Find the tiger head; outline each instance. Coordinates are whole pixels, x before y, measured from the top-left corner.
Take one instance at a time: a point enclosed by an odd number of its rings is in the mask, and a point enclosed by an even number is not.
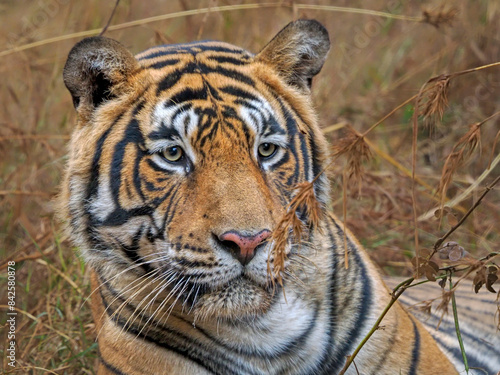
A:
[[[330,46],[327,31],[316,21],[301,20],[288,24],[257,56],[227,43],[209,41],[156,47],[134,56],[118,42],[104,37],[86,38],[73,48],[64,69],[64,81],[73,98],[78,117],[71,141],[69,160],[61,195],[62,209],[70,230],[86,261],[102,282],[106,282],[129,302],[139,304],[145,301],[161,308],[184,307],[203,317],[238,318],[266,313],[274,297],[268,264],[273,262],[271,234],[284,214],[298,184],[312,180],[323,168],[327,158],[327,148],[313,111],[310,95],[311,79],[321,70]],[[320,203],[326,204],[328,195],[328,182],[323,176],[315,181],[315,194]],[[290,243],[287,247],[288,259],[285,267],[293,267],[294,257],[308,245]],[[316,256],[317,248],[309,256]]]

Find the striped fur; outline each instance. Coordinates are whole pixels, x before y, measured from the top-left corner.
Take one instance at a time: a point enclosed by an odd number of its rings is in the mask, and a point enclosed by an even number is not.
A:
[[[306,242],[289,244],[283,289],[274,289],[268,274],[268,261],[272,265],[271,244],[260,243],[248,263],[235,255],[234,243],[224,240],[226,233],[239,233],[246,238],[273,230],[285,211],[297,184],[314,179],[327,162],[327,146],[316,120],[310,97],[310,81],[320,70],[329,48],[328,33],[316,21],[297,21],[287,26],[257,55],[223,42],[204,42],[154,47],[134,57],[114,40],[100,37],[84,39],[71,50],[63,75],[78,112],[78,121],[71,140],[68,165],[62,186],[61,211],[92,273],[92,309],[99,337],[99,374],[336,374],[375,321],[391,297],[374,267],[356,240],[348,233],[350,269],[344,269],[343,230],[337,219],[324,213],[321,231],[313,231]],[[355,360],[362,374],[453,374],[455,370],[420,323],[397,304]],[[315,193],[326,213],[329,191],[325,176],[315,181]],[[276,147],[272,155],[262,155],[262,145]],[[306,221],[305,212],[298,215]]]
[[[468,363],[473,370],[469,373],[478,374],[497,374],[500,370],[500,334],[496,328],[498,302],[495,295],[483,289],[477,294],[473,290],[473,286],[465,279],[455,293],[460,330]],[[429,283],[421,286],[410,288],[400,297],[400,301],[420,320],[459,370],[464,373],[464,365],[457,339],[454,319],[450,302],[448,306],[448,313],[443,315],[442,311],[437,309],[442,300],[442,290],[437,283]],[[394,279],[387,279],[388,287],[393,287],[402,280]],[[431,314],[427,314],[422,310],[431,304]]]

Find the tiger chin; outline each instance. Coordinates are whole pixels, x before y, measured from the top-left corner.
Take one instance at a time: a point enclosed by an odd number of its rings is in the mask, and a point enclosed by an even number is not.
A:
[[[69,157],[60,195],[60,209],[71,236],[90,269],[93,292],[91,302],[99,346],[98,374],[337,374],[391,299],[373,263],[353,236],[347,232],[349,269],[344,268],[344,233],[339,220],[327,212],[330,188],[325,176],[315,179],[328,162],[327,144],[319,126],[311,101],[311,79],[320,72],[331,45],[326,29],[315,20],[298,20],[287,25],[257,55],[227,43],[208,41],[154,47],[134,56],[118,42],[101,36],[84,39],[71,50],[63,74],[78,116],[69,147]],[[452,374],[457,372],[422,325],[396,303],[384,319],[384,329],[378,329],[356,357],[356,366],[362,374]],[[323,213],[319,229],[299,243],[288,243],[282,287],[269,277],[268,267],[274,267],[271,234],[286,211],[298,183],[314,182],[314,192]],[[306,212],[297,212],[300,219],[307,223]]]

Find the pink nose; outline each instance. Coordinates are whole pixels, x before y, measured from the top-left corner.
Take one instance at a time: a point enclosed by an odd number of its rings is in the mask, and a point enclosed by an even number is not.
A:
[[[255,251],[259,244],[260,244],[271,235],[269,230],[263,230],[254,235],[244,235],[236,231],[228,231],[218,237],[224,246],[230,249],[230,250],[240,262],[242,265],[246,265],[252,260],[255,255]]]

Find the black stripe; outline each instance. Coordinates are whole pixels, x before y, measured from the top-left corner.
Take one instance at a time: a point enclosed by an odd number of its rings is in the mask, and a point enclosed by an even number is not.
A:
[[[174,205],[175,205],[174,200],[176,200],[176,197],[180,189],[180,185],[175,185],[169,190],[168,195],[172,194],[171,195],[171,196],[167,206],[165,210],[161,231],[161,232],[166,233],[167,233],[167,226],[169,222],[169,216],[171,212],[173,204]],[[178,198],[177,201],[179,200]]]
[[[334,330],[336,326],[334,314],[336,302],[335,288],[336,282],[336,270],[338,266],[338,260],[335,255],[336,251],[336,244],[330,230],[327,231],[328,238],[332,247],[330,255],[331,266],[330,267],[330,275],[328,283],[328,288],[326,296],[326,301],[330,300],[329,309],[328,314],[329,312],[330,318],[328,323],[327,332],[330,339],[326,345],[328,349],[324,352],[322,360],[318,363],[322,364],[312,373],[322,375],[329,375],[338,373],[343,365],[343,360],[339,363],[334,362],[332,358],[332,353],[335,349],[335,343],[333,339]]]
[[[338,289],[344,289],[345,287],[335,271],[337,264],[337,255],[338,246],[332,233],[329,230],[328,234],[332,248],[334,263],[332,268],[330,286],[331,311],[330,348],[330,352],[322,365],[320,374],[337,374],[344,365],[346,355],[351,354],[350,351],[355,343],[359,341],[364,325],[365,317],[371,306],[373,297],[371,281],[367,274],[366,268],[359,254],[356,246],[351,242],[349,237],[347,237],[348,245],[350,256],[349,261],[350,267],[348,276],[355,274],[358,280],[362,280],[363,288],[359,293],[360,295],[359,307],[357,316],[352,317],[353,326],[345,335],[348,339],[341,343],[333,342],[333,327],[341,328],[336,320],[337,318],[338,309],[344,307],[339,305],[336,297]],[[333,219],[329,218],[330,228],[336,229],[338,238],[343,238],[343,230]]]
[[[414,336],[414,341],[411,360],[411,363],[408,374],[411,375],[416,375],[419,363],[419,358],[421,349],[420,346],[421,346],[420,339],[420,334],[414,321],[412,317],[410,316],[409,316],[413,326]]]
[[[121,184],[123,183],[121,178],[122,170],[122,166],[127,146],[131,143],[137,145],[143,144],[144,140],[139,128],[139,123],[136,119],[132,119],[129,123],[126,129],[122,140],[115,145],[113,156],[111,163],[110,176],[110,184],[111,194],[113,197],[115,205],[119,208],[119,198],[120,194],[119,192]],[[140,148],[136,147],[138,153],[141,154]]]
[[[223,66],[210,67],[198,61],[196,62],[190,62],[183,67],[167,75],[159,84],[157,90],[157,97],[163,92],[173,87],[180,79],[185,74],[205,74],[216,73],[241,82],[253,87],[255,83],[253,79],[246,75],[241,73],[236,70],[222,67]]]
[[[239,54],[246,55],[249,53],[239,47],[233,46],[233,48],[216,46],[211,46],[208,44],[212,41],[195,41],[193,42],[165,45],[161,45],[151,48],[155,51],[141,57],[139,61],[147,60],[169,55],[182,54],[190,54],[194,55],[201,51],[205,51],[224,52],[234,54]],[[141,53],[149,52],[147,50]]]
[[[119,226],[124,224],[129,221],[131,217],[142,216],[148,216],[152,217],[154,210],[151,206],[145,206],[139,207],[128,210],[118,207],[106,217],[106,219],[99,223],[95,222],[95,226]]]
[[[171,66],[176,64],[180,62],[180,60],[178,59],[167,59],[169,60],[164,60],[145,67],[145,68],[150,69],[159,69],[163,68],[167,66]]]
[[[115,120],[111,126],[104,132],[97,142],[92,163],[91,166],[89,182],[87,189],[85,202],[85,211],[89,218],[88,224],[86,230],[89,238],[92,242],[94,246],[97,246],[96,235],[95,230],[96,220],[90,213],[92,198],[96,196],[98,191],[100,170],[100,161],[102,154],[104,144],[116,123],[118,123],[124,114],[122,112]]]
[[[208,96],[207,90],[206,88],[195,90],[189,87],[188,86],[175,94],[175,95],[168,99],[169,102],[177,105],[186,102],[194,100],[207,100]]]
[[[208,91],[212,97],[214,99],[217,101],[223,101],[223,99],[219,94],[218,89],[214,88],[208,81],[204,80],[203,82],[204,88],[208,90]],[[213,100],[212,101],[213,103]]]
[[[160,128],[148,134],[148,138],[152,140],[170,140],[172,141],[178,139],[182,139],[182,138],[177,129],[168,126],[162,122]]]
[[[382,356],[378,355],[377,354],[378,365],[370,370],[371,370],[373,374],[379,374],[386,364],[387,357],[393,352],[393,346],[396,340],[397,332],[398,334],[397,326],[392,330],[390,338],[386,344],[385,342],[386,348]],[[387,331],[387,326],[386,329]]]
[[[139,265],[147,275],[153,270],[149,263],[145,263],[143,258],[139,255],[140,245],[140,241],[146,232],[147,232],[151,229],[149,227],[147,231],[143,223],[138,230],[132,238],[132,242],[129,246],[118,239],[114,239],[120,244],[120,248],[129,260],[130,259],[135,264]]]
[[[121,112],[111,125],[104,133],[97,142],[96,148],[94,152],[94,156],[90,172],[89,184],[87,190],[86,201],[87,202],[85,209],[87,213],[90,211],[90,205],[91,199],[97,194],[97,190],[99,186],[99,172],[100,164],[104,143],[107,139],[113,128],[122,118],[125,112]],[[133,111],[133,115],[136,115],[144,106],[145,101],[141,100],[136,106]],[[91,228],[88,228],[88,231],[91,231]],[[93,220],[91,217],[91,221]]]
[[[293,180],[291,176],[289,181],[293,181],[293,184],[296,184],[298,182],[302,168],[299,155],[298,155],[296,147],[296,143],[293,141],[298,132],[297,131],[297,125],[294,118],[292,117],[290,112],[283,106],[282,107],[283,112],[286,122],[287,133],[288,133],[291,141],[289,143],[289,150],[293,153],[295,160],[294,167]]]
[[[268,121],[264,124],[263,129],[263,135],[266,136],[272,134],[276,134],[287,135],[286,131],[282,128],[275,117],[271,115]]]
[[[285,148],[285,152],[284,152],[282,157],[278,161],[274,162],[270,168],[270,170],[275,170],[282,166],[284,164],[288,162],[290,158],[290,154],[289,153]],[[296,184],[296,176],[294,175],[287,180],[287,184],[289,188],[295,186]]]
[[[247,56],[244,55],[236,57],[224,56],[210,56],[208,59],[216,62],[221,64],[226,63],[239,66],[249,64],[250,60]]]
[[[219,122],[214,122],[208,133],[199,138],[200,149],[201,148],[203,148],[205,143],[213,138],[217,132],[219,128]],[[201,136],[201,131],[200,134]]]
[[[178,82],[181,78],[184,72],[181,70],[177,70],[168,74],[158,85],[156,92],[156,96],[160,96],[161,93],[168,90],[178,83]]]
[[[209,51],[220,52],[235,54],[239,55],[248,56],[248,52],[241,48],[234,46],[229,45],[223,46],[215,46],[208,44],[213,41],[201,41],[197,42],[186,43],[183,46],[191,47],[185,49],[194,54],[201,52]]]
[[[108,370],[114,374],[119,375],[128,375],[126,374],[103,359],[103,358],[99,350],[98,349],[98,354],[99,360],[104,366]]]
[[[170,175],[177,173],[176,171],[171,171],[167,169],[163,168],[158,165],[152,160],[148,158],[147,160],[146,158],[146,163],[147,163],[149,167],[151,167],[154,171],[162,173],[166,173]]]
[[[495,358],[500,357],[500,351],[489,342],[480,338],[474,332],[470,333],[462,327],[461,334],[469,364],[472,367],[487,367],[488,363],[481,362],[476,356],[476,353],[480,353],[484,356]],[[440,345],[453,355],[458,362],[462,362],[462,356],[457,339],[454,346],[447,345],[442,341],[442,337],[456,337],[456,330],[453,322],[445,320],[442,321],[438,331],[435,330],[438,320],[436,316],[432,316],[432,322],[426,321],[421,322],[426,326],[433,337]],[[495,372],[499,369],[488,368],[489,372]]]
[[[442,335],[452,337],[456,336],[456,329],[454,323],[453,318],[447,319],[440,319],[436,314],[428,315],[423,313],[418,310],[413,311],[413,313],[428,329],[431,335],[438,337],[441,333]],[[479,328],[478,327],[463,325],[460,330],[463,341],[465,345],[469,345],[473,347],[478,351],[482,351],[486,354],[500,356],[500,352],[499,348],[495,348],[490,342],[478,338],[477,330],[486,332],[490,325],[486,325]],[[465,306],[461,305],[458,311],[459,317],[467,321],[473,321],[479,318],[476,314],[467,314],[468,308]],[[476,324],[486,324],[482,321],[476,321]],[[439,331],[435,330],[439,322]],[[403,304],[407,305],[407,301],[403,300]]]
[[[185,103],[178,106],[175,111],[171,118],[170,122],[167,124],[162,120],[159,128],[152,132],[148,134],[148,138],[152,140],[170,140],[172,141],[182,139],[180,134],[177,129],[171,125],[177,120],[177,117],[181,115],[187,111],[192,108],[192,103]],[[164,104],[164,108],[175,106],[176,104],[169,100]],[[185,128],[185,133],[187,130]]]
[[[89,180],[90,181],[87,189],[86,200],[88,203],[91,198],[95,196],[97,193],[99,182],[99,177],[100,159],[102,154],[104,142],[105,142],[111,131],[113,126],[112,126],[106,130],[102,136],[99,139],[97,143],[91,168],[91,174]],[[113,125],[121,118],[121,114],[114,123]]]
[[[495,374],[498,370],[498,368],[494,368],[487,362],[485,363],[475,356],[475,352],[468,352],[466,343],[464,343],[469,368],[473,368],[484,369],[489,374]],[[451,356],[454,357],[457,362],[463,363],[463,359],[461,351],[458,345],[458,340],[456,346],[451,346],[446,345],[444,341],[438,336],[434,337],[435,340],[439,345],[441,347],[448,351]],[[489,353],[483,351],[482,355],[488,355],[493,358]]]
[[[256,101],[258,100],[257,97],[251,94],[247,91],[239,87],[231,85],[229,85],[219,89],[223,92],[231,95],[241,99],[243,98],[247,100]],[[244,102],[241,104],[245,104]]]
[[[312,167],[313,179],[320,174],[323,166],[319,158],[319,150],[316,144],[315,133],[311,130],[310,130],[308,139],[310,144],[310,150],[312,158]],[[320,177],[315,184],[314,190],[316,197],[320,197],[320,190],[324,190],[322,184],[323,186],[323,181]]]
[[[141,177],[139,173],[140,169],[140,164],[143,155],[140,157],[137,156],[134,163],[133,178],[133,183],[136,191],[139,195],[142,200],[142,201],[146,201],[146,197],[143,192],[142,190]],[[137,152],[140,153],[144,153],[140,148],[136,148]],[[129,187],[128,183],[126,186]]]
[[[248,85],[253,87],[255,84],[254,80],[248,76],[237,71],[237,70],[226,68],[219,66],[213,68],[203,64],[198,63],[197,65],[203,74],[215,73],[223,75],[227,77],[247,84]]]
[[[310,176],[311,171],[310,170],[310,158],[309,149],[306,137],[308,137],[302,134],[297,138],[299,138],[302,157],[303,165],[303,169],[305,173],[305,177],[306,181],[311,181],[314,176]]]

